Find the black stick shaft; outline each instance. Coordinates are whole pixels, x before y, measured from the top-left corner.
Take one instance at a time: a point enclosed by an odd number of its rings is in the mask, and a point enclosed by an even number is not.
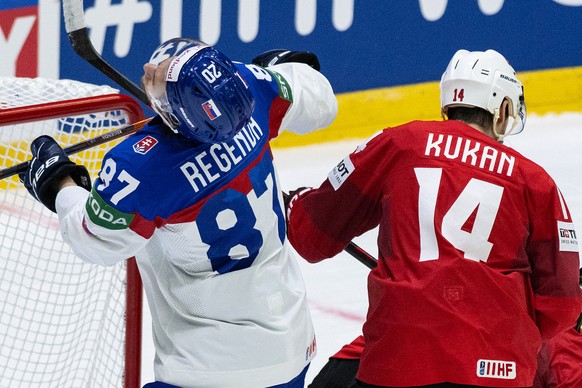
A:
[[[363,249],[351,241],[344,250],[359,261],[370,269],[374,269],[377,265],[377,260],[367,252]]]
[[[150,119],[146,119],[130,125],[123,126],[115,130],[70,146],[64,149],[64,150],[67,155],[71,155],[91,148],[119,138],[133,133],[141,129]],[[30,164],[30,160],[21,163],[0,171],[0,180],[7,178],[25,171],[27,170]]]
[[[77,54],[109,78],[125,89],[142,102],[147,105],[149,105],[148,97],[142,89],[106,62],[96,51],[89,38],[88,33],[86,28],[82,28],[68,34],[71,45]]]
[[[71,44],[74,50],[79,56],[113,81],[125,89],[142,102],[149,106],[149,102],[146,94],[141,88],[119,72],[103,59],[101,55],[96,51],[90,39],[88,31],[86,27],[84,16],[83,0],[63,0],[63,12],[65,23],[65,27]]]

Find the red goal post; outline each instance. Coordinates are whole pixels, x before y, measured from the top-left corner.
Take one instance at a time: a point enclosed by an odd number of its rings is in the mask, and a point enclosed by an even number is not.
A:
[[[58,217],[28,195],[16,175],[0,181],[0,355],[0,386],[37,387],[60,387],[67,386],[140,388],[141,353],[142,287],[137,266],[133,258],[112,267],[103,267],[86,263],[76,257],[62,240],[58,228]],[[143,112],[138,102],[107,86],[98,86],[75,81],[0,77],[0,169],[5,169],[30,159],[29,143],[42,134],[52,135],[64,148],[71,145],[143,119]],[[72,161],[85,164],[94,180],[104,154],[120,140],[115,140],[71,156]]]

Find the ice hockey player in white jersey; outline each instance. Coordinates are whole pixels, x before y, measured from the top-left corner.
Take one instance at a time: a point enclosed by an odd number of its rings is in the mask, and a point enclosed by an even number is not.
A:
[[[151,312],[156,353],[154,367],[156,381],[146,387],[303,387],[306,371],[315,352],[315,338],[300,269],[287,241],[282,199],[269,142],[284,130],[305,133],[328,126],[337,114],[337,102],[328,80],[308,64],[294,62],[294,52],[274,51],[257,58],[265,67],[234,62],[212,47],[191,39],[175,38],[158,47],[145,67],[142,83],[157,114],[147,126],[122,142],[105,155],[99,175],[92,186],[85,167],[73,164],[52,137],[40,136],[31,145],[33,161],[21,179],[31,194],[59,216],[62,236],[82,260],[101,265],[112,265],[135,255]]]

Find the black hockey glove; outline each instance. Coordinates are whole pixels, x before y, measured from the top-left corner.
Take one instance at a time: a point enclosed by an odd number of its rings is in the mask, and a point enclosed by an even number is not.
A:
[[[293,62],[306,64],[318,71],[320,70],[320,64],[318,58],[314,53],[307,51],[294,51],[279,49],[273,49],[265,52],[256,57],[252,61],[253,64],[258,66],[265,67],[276,65],[276,64]]]
[[[53,212],[56,212],[55,203],[60,184],[65,177],[69,176],[74,180],[76,184],[90,191],[91,187],[91,180],[86,167],[72,163],[64,151],[52,137],[44,135],[34,140],[31,144],[32,159],[27,170],[19,174],[20,180],[24,185],[32,196]]]
[[[288,194],[284,193],[283,194],[284,201],[284,205],[286,217],[287,221],[289,219],[289,215],[295,199],[305,192],[306,192],[312,189],[313,188],[307,187],[301,187],[294,190],[291,190]]]

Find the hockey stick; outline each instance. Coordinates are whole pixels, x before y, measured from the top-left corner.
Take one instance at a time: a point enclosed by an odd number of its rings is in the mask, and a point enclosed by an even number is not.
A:
[[[83,0],[63,0],[63,11],[66,29],[70,41],[76,53],[82,58],[88,62],[105,75],[124,88],[141,101],[149,106],[149,101],[144,91],[136,85],[106,62],[95,50],[90,40],[84,18]],[[374,268],[377,264],[376,259],[354,243],[352,241],[345,249],[348,253],[361,262],[369,268]]]
[[[148,118],[139,122],[121,127],[116,130],[102,134],[102,135],[83,141],[65,148],[64,150],[67,155],[71,155],[91,148],[119,138],[136,132],[142,128],[152,118]],[[20,173],[26,171],[30,164],[30,160],[29,160],[0,171],[0,180],[7,178]]]
[[[89,37],[84,18],[83,0],[63,0],[63,11],[65,22],[65,27],[71,44],[76,53],[83,59],[92,65],[98,70],[129,92],[143,103],[149,106],[149,101],[145,92],[138,86],[106,62],[96,51]]]
[[[371,255],[363,249],[356,244],[351,241],[344,249],[346,252],[370,269],[374,269],[377,265],[377,260]]]

